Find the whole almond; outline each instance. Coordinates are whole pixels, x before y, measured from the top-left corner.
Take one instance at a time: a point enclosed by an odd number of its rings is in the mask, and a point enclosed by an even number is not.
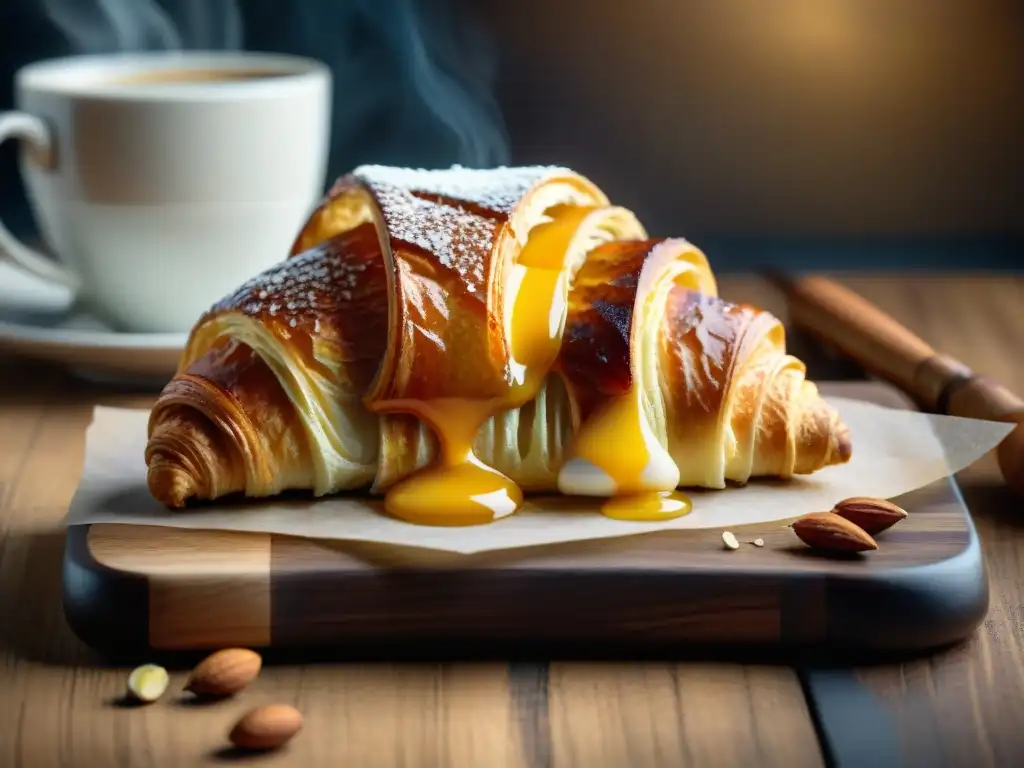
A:
[[[260,654],[245,648],[230,648],[215,652],[197,665],[192,672],[185,686],[185,690],[201,696],[229,696],[239,691],[256,678],[261,669],[262,661]]]
[[[873,535],[885,530],[907,517],[907,512],[900,507],[886,500],[868,497],[852,497],[841,501],[836,504],[832,511],[836,514],[853,523],[869,534]]]
[[[270,705],[258,707],[246,713],[233,727],[229,733],[229,740],[237,747],[245,749],[273,749],[281,746],[291,739],[303,726],[303,716],[296,708],[286,705]]]
[[[847,552],[863,552],[877,549],[877,544],[871,536],[858,526],[846,519],[831,512],[818,512],[805,515],[794,522],[791,526],[798,537],[807,545],[817,549]]]

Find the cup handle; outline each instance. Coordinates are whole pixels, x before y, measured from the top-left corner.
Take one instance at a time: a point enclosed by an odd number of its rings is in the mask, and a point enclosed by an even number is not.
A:
[[[6,257],[25,270],[48,282],[55,282],[73,289],[78,287],[78,280],[70,273],[44,254],[24,244],[13,235],[0,220],[0,258]],[[27,142],[33,155],[48,169],[53,168],[53,144],[50,131],[45,122],[37,117],[23,112],[0,112],[0,143],[9,138],[16,138]]]

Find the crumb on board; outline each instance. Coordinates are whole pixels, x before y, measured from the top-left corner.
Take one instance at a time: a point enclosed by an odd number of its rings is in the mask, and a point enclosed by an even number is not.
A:
[[[728,531],[722,532],[722,538],[725,548],[732,550],[737,550],[739,547],[739,543],[734,534]]]

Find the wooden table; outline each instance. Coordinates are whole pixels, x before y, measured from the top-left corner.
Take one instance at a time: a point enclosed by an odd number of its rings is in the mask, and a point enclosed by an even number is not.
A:
[[[991,609],[983,628],[968,642],[928,658],[839,669],[699,661],[627,663],[303,664],[269,666],[243,698],[209,707],[188,706],[175,692],[153,706],[131,709],[119,704],[127,669],[104,668],[66,627],[59,600],[63,534],[58,526],[75,486],[83,455],[82,435],[94,404],[145,403],[148,397],[94,389],[54,371],[0,356],[0,765],[39,768],[49,765],[102,766],[194,765],[238,758],[224,749],[226,728],[243,709],[260,702],[291,702],[306,714],[306,728],[285,752],[255,759],[260,765],[415,766],[737,766],[892,765],[1007,766],[1024,764],[1024,510],[1000,484],[994,461],[988,456],[958,477],[984,543],[991,581]],[[1024,392],[1024,276],[839,276],[938,347]],[[779,299],[759,279],[722,278],[722,295],[759,304],[784,315]],[[180,690],[187,668],[172,671],[172,684]]]

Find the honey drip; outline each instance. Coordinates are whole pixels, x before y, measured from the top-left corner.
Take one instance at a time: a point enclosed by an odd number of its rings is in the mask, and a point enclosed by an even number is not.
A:
[[[607,500],[601,507],[602,514],[610,518],[628,521],[642,521],[647,522],[669,520],[684,516],[692,510],[692,502],[687,496],[677,491],[663,491],[633,495],[615,496]]]
[[[590,416],[583,425],[574,447],[574,457],[563,469],[559,484],[563,491],[611,497],[602,506],[602,513],[611,518],[636,521],[661,521],[685,515],[692,509],[690,499],[675,490],[679,479],[678,469],[649,427],[644,411],[639,387],[635,386],[626,394],[611,398]]]
[[[391,407],[416,415],[433,430],[440,443],[440,457],[433,465],[419,470],[389,490],[385,500],[385,510],[394,517],[419,525],[458,526],[488,523],[514,513],[522,503],[522,492],[512,480],[481,462],[471,449],[480,426],[493,414],[521,406],[535,397],[558,356],[567,312],[568,279],[563,258],[590,208],[569,207],[556,210],[554,220],[534,227],[513,268],[518,287],[511,310],[509,335],[511,384],[503,397],[487,400],[453,398],[428,401],[399,401]]]
[[[385,499],[385,510],[392,516],[412,523],[439,526],[461,526],[488,523],[514,513],[522,502],[522,493],[516,484],[504,475],[485,465],[473,454],[472,444],[479,427],[493,411],[495,405],[486,402],[458,399],[432,401],[428,403],[408,402],[407,408],[435,430],[440,442],[440,455],[437,463],[416,472],[390,490]]]

